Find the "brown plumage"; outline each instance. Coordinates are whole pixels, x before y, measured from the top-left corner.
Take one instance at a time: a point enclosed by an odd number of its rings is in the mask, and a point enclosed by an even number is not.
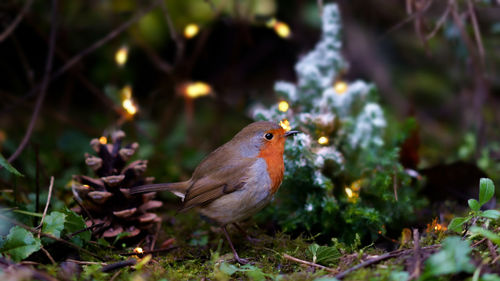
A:
[[[268,122],[255,122],[245,127],[228,142],[211,153],[198,165],[190,179],[184,182],[155,184],[136,187],[131,192],[132,194],[146,192],[167,190],[175,194],[183,199],[182,211],[196,207],[201,214],[221,226],[232,249],[236,260],[241,263],[246,263],[244,259],[239,258],[226,231],[226,224],[234,224],[251,216],[263,208],[271,199],[273,194],[277,191],[282,180],[284,171],[283,154],[286,137],[296,134],[296,130],[287,132],[276,123]]]

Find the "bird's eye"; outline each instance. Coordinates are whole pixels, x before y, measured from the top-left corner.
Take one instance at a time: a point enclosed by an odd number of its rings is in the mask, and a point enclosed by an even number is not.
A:
[[[271,133],[266,133],[264,137],[266,138],[264,139],[271,140],[273,138],[273,134]]]

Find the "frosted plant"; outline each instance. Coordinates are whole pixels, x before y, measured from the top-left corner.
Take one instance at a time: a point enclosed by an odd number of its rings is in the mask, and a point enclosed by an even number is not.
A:
[[[339,11],[335,4],[324,5],[322,20],[322,36],[314,49],[300,58],[295,67],[297,83],[280,81],[275,84],[274,89],[280,99],[278,103],[269,107],[258,105],[251,112],[254,119],[278,122],[286,119],[290,128],[303,131],[285,144],[285,175],[280,195],[269,209],[268,216],[272,216],[286,229],[314,230],[325,235],[334,236],[351,240],[358,234],[365,237],[384,232],[387,226],[403,217],[410,217],[418,200],[415,200],[415,188],[406,186],[410,181],[398,161],[398,147],[384,144],[386,121],[382,108],[376,103],[377,91],[373,84],[358,80],[351,82],[342,81],[340,74],[344,72],[347,65],[341,54],[341,25]],[[398,202],[394,198],[394,186],[400,186],[401,195]],[[398,184],[393,184],[392,180],[399,180]]]
[[[290,167],[286,171],[294,174],[298,168],[313,167],[310,175],[318,185],[330,184],[330,180],[321,172],[327,161],[332,161],[337,164],[339,170],[343,169],[345,156],[334,145],[347,139],[352,149],[365,148],[372,144],[377,145],[383,145],[382,135],[385,121],[381,108],[371,100],[370,93],[374,90],[374,86],[359,80],[347,84],[343,87],[334,86],[336,81],[340,80],[338,75],[347,65],[341,54],[341,31],[339,11],[335,4],[325,5],[322,19],[323,23],[321,39],[312,51],[302,57],[295,67],[298,79],[298,84],[281,81],[277,82],[274,88],[280,98],[288,103],[291,109],[284,112],[279,110],[278,105],[274,105],[269,108],[259,106],[253,109],[252,116],[258,120],[288,120],[292,128],[297,128],[305,133],[296,136],[293,141],[287,144],[285,154]],[[316,140],[323,136],[328,143],[319,144]]]

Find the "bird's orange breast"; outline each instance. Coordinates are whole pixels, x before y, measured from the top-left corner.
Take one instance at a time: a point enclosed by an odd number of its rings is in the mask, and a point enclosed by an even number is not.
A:
[[[281,138],[266,143],[262,146],[258,157],[262,158],[266,161],[267,167],[267,171],[269,175],[271,182],[271,193],[274,194],[278,189],[283,179],[284,169],[284,165],[283,158],[285,138],[281,136]]]

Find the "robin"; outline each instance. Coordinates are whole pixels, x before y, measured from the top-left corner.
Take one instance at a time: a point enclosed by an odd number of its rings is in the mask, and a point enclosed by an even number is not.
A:
[[[163,183],[139,186],[132,189],[131,194],[167,190],[181,198],[183,203],[181,211],[186,211],[195,207],[202,216],[220,226],[233,252],[235,260],[241,264],[246,264],[247,260],[239,257],[234,247],[226,228],[230,224],[234,224],[241,232],[246,233],[237,223],[250,217],[267,205],[277,191],[283,179],[284,169],[283,153],[286,138],[298,133],[298,131],[287,131],[276,123],[263,121],[250,124],[244,128],[229,141],[206,156],[197,167],[189,180],[175,183]]]

